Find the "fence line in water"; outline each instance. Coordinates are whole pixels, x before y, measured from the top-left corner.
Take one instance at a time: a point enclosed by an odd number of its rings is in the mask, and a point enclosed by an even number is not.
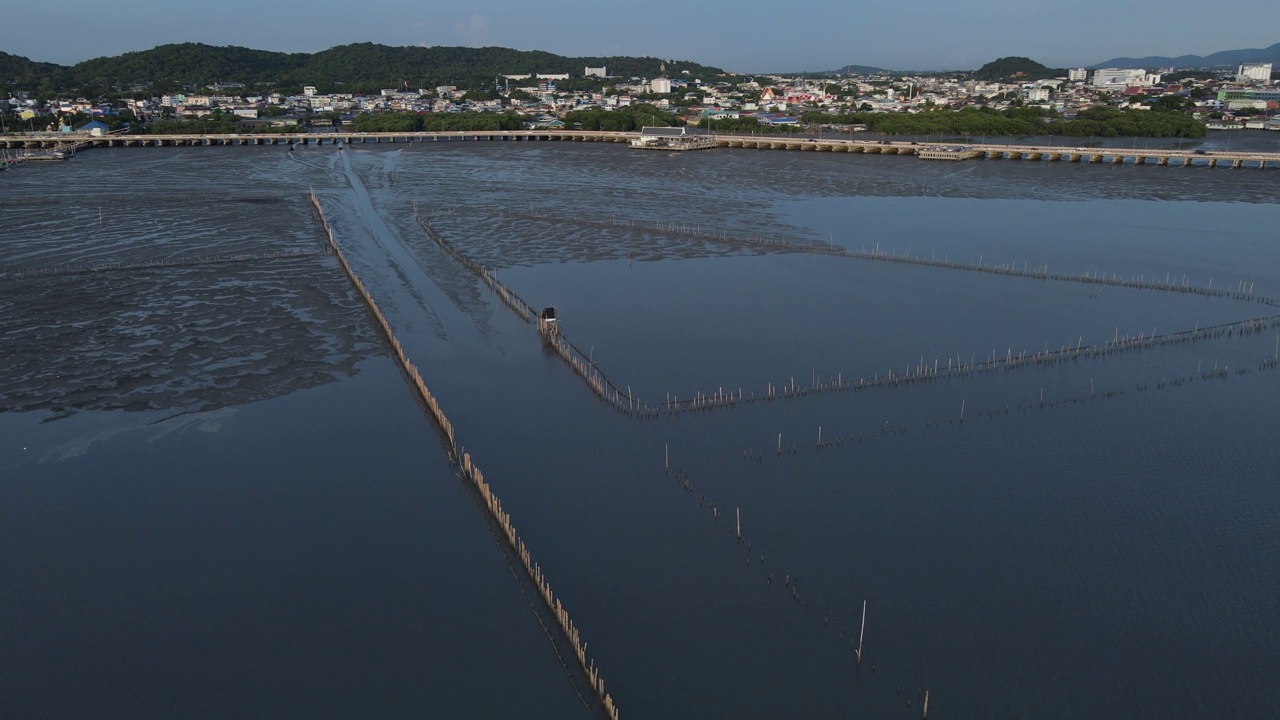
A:
[[[1280,315],[1272,315],[1161,335],[1143,331],[1134,336],[1120,336],[1099,345],[1063,345],[1059,348],[1013,354],[1011,346],[1003,358],[994,350],[981,361],[974,354],[966,363],[960,354],[949,358],[945,370],[937,358],[929,365],[922,355],[918,362],[903,364],[901,373],[895,369],[848,381],[840,373],[824,382],[815,372],[809,385],[797,384],[793,375],[786,384],[767,383],[762,393],[748,392],[741,386],[726,391],[723,385],[713,393],[695,392],[693,397],[682,399],[669,393],[661,403],[648,404],[633,395],[629,386],[625,389],[611,381],[594,360],[566,338],[556,323],[539,322],[538,330],[546,345],[556,352],[584,381],[596,395],[619,412],[640,417],[731,408],[763,401],[801,397],[824,392],[854,391],[872,388],[881,388],[967,376],[972,374],[1051,366],[1067,362],[1107,357],[1121,353],[1224,337],[1251,335],[1270,327],[1280,326]],[[533,311],[531,306],[497,279],[496,275],[463,253],[422,218],[415,203],[415,219],[431,239],[493,288],[510,308],[526,320]]]
[[[407,356],[377,304],[347,261],[336,241],[319,200],[311,188],[310,199],[319,216],[327,238],[329,248],[378,323],[394,351],[397,362],[410,378],[433,418],[447,437],[451,462],[457,462],[463,478],[471,483],[483,501],[493,520],[501,530],[510,548],[519,557],[528,577],[538,589],[542,600],[573,647],[575,656],[609,718],[617,720],[618,710],[594,661],[587,654],[587,645],[559,598],[555,596],[539,564],[533,561],[531,552],[515,530],[510,514],[503,509],[500,501],[468,453],[459,451],[453,427],[424,382],[419,372]]]
[[[633,396],[629,388],[625,390],[611,381],[590,357],[560,333],[554,324],[539,321],[538,330],[546,345],[555,351],[582,378],[598,397],[620,412],[652,417],[658,415],[659,409],[653,406],[648,406]],[[430,238],[463,266],[480,278],[502,299],[503,303],[525,322],[533,322],[538,315],[531,306],[516,293],[505,286],[497,277],[495,272],[485,268],[462,252],[421,217],[415,202],[414,216],[417,223]]]
[[[497,293],[503,302],[525,322],[531,323],[538,315],[530,305],[498,280],[494,271],[485,268],[461,252],[451,243],[444,238],[420,216],[416,201],[413,206],[414,219],[428,237],[458,262],[478,276],[493,290]]]
[[[1160,282],[1157,275],[1149,279],[1145,274],[1123,278],[1117,273],[1108,274],[1100,272],[1076,274],[1049,272],[1047,264],[1032,268],[1025,264],[1021,269],[1010,263],[986,265],[981,255],[977,264],[892,253],[888,250],[853,250],[833,245],[824,245],[811,242],[796,242],[770,234],[734,234],[727,230],[704,230],[702,226],[659,221],[650,224],[627,220],[554,216],[534,211],[520,212],[505,210],[480,213],[491,216],[594,227],[618,228],[685,237],[722,244],[743,245],[806,253],[1001,275],[1034,279],[1179,293],[1232,299],[1280,308],[1280,299],[1254,295],[1252,282],[1238,281],[1233,286],[1214,288],[1212,278],[1206,287],[1191,286],[1185,274],[1180,279],[1167,272],[1165,282]]]

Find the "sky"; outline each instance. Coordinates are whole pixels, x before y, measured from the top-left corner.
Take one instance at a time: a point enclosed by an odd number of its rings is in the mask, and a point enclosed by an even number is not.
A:
[[[14,3],[4,11],[7,31],[0,36],[0,51],[66,65],[95,57],[149,49],[165,43],[196,42],[290,52],[312,52],[357,41],[390,45],[499,46],[577,56],[637,55],[689,60],[744,73],[819,71],[855,64],[901,69],[973,69],[998,57],[1022,55],[1054,67],[1091,65],[1119,56],[1206,54],[1222,50],[1267,46],[1280,41],[1280,6],[1272,0],[1237,0],[1215,17],[1202,1],[1076,0],[1067,4],[998,0],[887,2],[883,0],[807,0],[799,5],[773,0],[648,0],[616,4],[599,0],[474,0],[467,2],[432,0],[310,0],[194,2],[190,0],[135,0],[125,5],[94,0],[61,0],[55,3]],[[546,69],[581,72],[580,68]]]

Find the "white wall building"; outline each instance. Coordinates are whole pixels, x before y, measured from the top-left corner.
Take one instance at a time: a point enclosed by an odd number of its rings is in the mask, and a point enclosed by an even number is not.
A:
[[[1131,85],[1141,84],[1147,74],[1144,69],[1129,69],[1105,68],[1094,71],[1091,84],[1097,87],[1106,87],[1121,88]]]
[[[584,77],[595,77],[606,78],[607,74],[606,67],[593,68],[591,67],[585,67],[584,73]]]
[[[672,83],[670,79],[664,78],[657,78],[650,81],[651,92],[657,94],[667,94],[671,92],[672,88]]]
[[[1027,100],[1030,102],[1044,102],[1048,100],[1050,95],[1050,89],[1043,87],[1029,89],[1027,92]]]
[[[1270,80],[1273,67],[1271,63],[1254,63],[1252,64],[1241,64],[1238,68],[1236,76],[1236,80],[1240,82],[1257,81],[1266,82]]]
[[[1084,68],[1073,68],[1068,70],[1068,82],[1084,82],[1087,77],[1087,70]]]

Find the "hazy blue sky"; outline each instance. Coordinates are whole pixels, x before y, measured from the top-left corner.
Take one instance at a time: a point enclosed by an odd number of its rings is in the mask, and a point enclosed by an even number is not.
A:
[[[391,45],[491,45],[544,50],[568,56],[645,55],[693,60],[742,72],[824,70],[854,63],[902,69],[971,69],[1000,56],[1025,55],[1052,66],[1092,64],[1118,56],[1201,54],[1247,47],[1266,47],[1280,40],[1280,7],[1272,0],[1243,0],[1215,6],[1188,0],[1081,0],[1065,3],[994,0],[904,2],[819,0],[797,3],[757,0],[723,2],[660,0],[620,3],[579,0],[477,0],[472,2],[319,0],[193,2],[189,0],[136,0],[126,4],[84,0],[7,3],[1,50],[36,60],[69,64],[94,57],[189,41],[293,52],[312,52],[340,44],[369,41]]]

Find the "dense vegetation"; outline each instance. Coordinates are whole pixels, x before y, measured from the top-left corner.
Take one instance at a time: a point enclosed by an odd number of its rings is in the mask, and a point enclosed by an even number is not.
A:
[[[915,114],[897,113],[854,113],[830,115],[815,111],[805,113],[801,118],[806,124],[829,125],[865,124],[871,132],[890,134],[919,135],[940,134],[967,135],[1055,135],[1112,137],[1125,136],[1202,138],[1207,130],[1203,124],[1182,113],[1162,109],[1142,110],[1121,110],[1103,107],[1095,107],[1080,112],[1075,120],[1065,120],[1050,111],[1034,108],[1013,108],[1001,111],[987,108],[966,108],[956,112],[940,109]]]
[[[464,113],[433,113],[429,114],[405,113],[360,114],[355,119],[355,130],[359,132],[405,132],[430,131],[497,130],[523,130],[525,117],[512,111],[504,114],[490,113],[466,112]]]
[[[704,118],[698,122],[697,127],[720,133],[751,133],[774,134],[787,134],[797,132],[802,132],[806,129],[796,124],[774,125],[766,122],[762,122],[756,117],[747,116],[736,118]]]
[[[221,83],[243,83],[249,92],[298,91],[305,85],[314,85],[323,92],[367,92],[385,88],[425,88],[447,83],[464,87],[492,86],[498,74],[569,73],[580,77],[585,67],[606,67],[610,75],[657,77],[664,60],[646,57],[567,57],[540,51],[523,51],[497,47],[395,47],[370,43],[343,45],[315,53],[282,53],[238,47],[188,43],[164,45],[149,50],[88,60],[69,67],[33,61],[0,53],[0,76],[10,89],[47,93],[73,93],[93,98],[142,90],[154,94]],[[722,70],[686,61],[665,61],[668,75],[708,78],[724,74]]]
[[[676,125],[678,120],[659,108],[646,104],[635,104],[612,111],[595,109],[574,111],[566,114],[563,119],[567,127],[585,130],[626,131],[637,131],[646,126],[655,127],[667,127]]]
[[[0,79],[17,87],[27,87],[33,90],[39,87],[40,82],[45,78],[53,75],[61,67],[54,64],[35,62],[27,58],[6,53],[0,51]]]
[[[1025,57],[1014,56],[1001,58],[987,63],[972,74],[973,79],[987,81],[1030,81],[1067,76],[1067,70],[1061,69],[1049,68],[1037,62]]]
[[[891,74],[887,70],[873,66],[859,65],[846,65],[832,72],[836,74],[871,75],[878,75]]]

